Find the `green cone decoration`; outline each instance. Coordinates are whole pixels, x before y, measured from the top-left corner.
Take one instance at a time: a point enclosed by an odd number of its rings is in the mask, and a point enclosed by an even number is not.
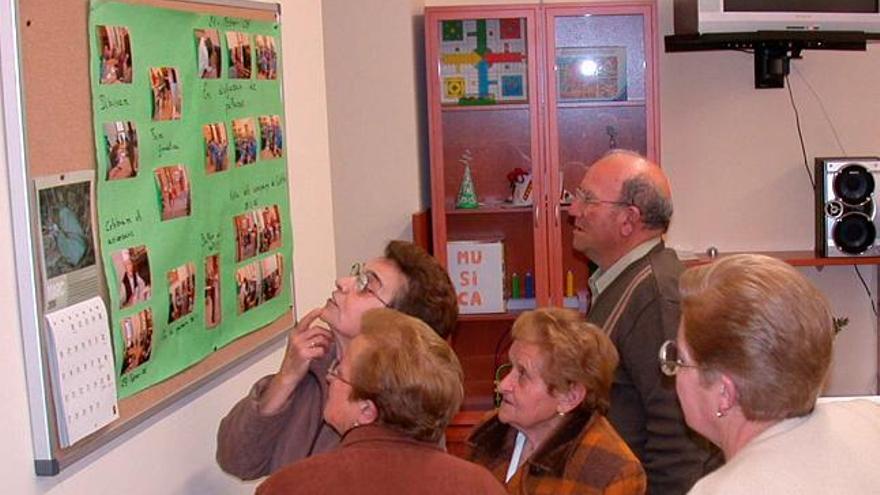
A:
[[[458,194],[456,207],[460,209],[475,209],[479,207],[473,181],[470,165],[472,158],[470,151],[467,149],[459,160],[465,167],[463,177]]]
[[[457,203],[456,207],[460,209],[473,209],[478,207],[478,204],[473,182],[470,166],[466,165],[462,182],[458,194]]]

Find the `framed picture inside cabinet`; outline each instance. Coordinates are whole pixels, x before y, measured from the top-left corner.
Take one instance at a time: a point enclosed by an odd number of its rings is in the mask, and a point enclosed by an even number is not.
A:
[[[609,100],[627,100],[626,63],[626,47],[619,46],[609,47],[569,47],[557,48],[556,56],[558,101],[563,102]]]

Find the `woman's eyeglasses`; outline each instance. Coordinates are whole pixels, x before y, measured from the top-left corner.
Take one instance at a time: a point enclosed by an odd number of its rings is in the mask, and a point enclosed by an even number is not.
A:
[[[501,365],[496,369],[494,383],[494,404],[495,408],[500,407],[502,400],[502,395],[499,391],[499,386],[502,380],[509,374],[513,367],[511,363],[506,363]]]
[[[338,359],[334,359],[331,364],[327,371],[327,376],[346,384],[350,386],[353,386],[351,382],[341,376],[341,374],[339,371],[339,364],[340,364]]]
[[[391,305],[378,295],[377,291],[382,285],[376,274],[371,271],[365,269],[364,263],[356,263],[351,266],[350,274],[355,280],[355,288],[357,292],[361,294],[368,293],[374,297],[387,308]],[[371,287],[371,284],[379,287],[375,288]]]
[[[693,364],[688,364],[683,361],[681,357],[675,341],[671,340],[667,340],[662,345],[659,351],[658,357],[661,371],[668,376],[675,376],[681,368],[700,368],[700,366]]]

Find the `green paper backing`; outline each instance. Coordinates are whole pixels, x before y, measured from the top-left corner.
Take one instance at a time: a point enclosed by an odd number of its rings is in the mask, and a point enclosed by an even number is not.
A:
[[[281,158],[261,159],[259,115],[279,115],[284,130],[280,23],[201,14],[114,2],[92,1],[89,19],[90,68],[97,172],[97,213],[101,252],[110,299],[110,310],[119,397],[124,398],[170,377],[205,358],[219,348],[274,321],[292,307],[291,269],[293,249],[287,168],[287,135]],[[277,204],[281,217],[281,247],[237,263],[234,217],[251,210]],[[276,254],[282,254],[282,293],[243,314],[238,314],[235,274],[237,268]],[[147,246],[152,292],[148,300],[120,310],[119,277],[111,257],[115,251],[142,245]],[[127,27],[132,50],[133,75],[131,84],[100,84],[100,51],[96,26]],[[108,160],[103,123],[129,120],[136,125],[140,167],[135,178],[107,181]],[[179,164],[185,166],[191,189],[191,215],[165,221],[161,221],[161,197],[154,169]],[[151,307],[154,314],[150,359],[121,375],[123,353],[122,320]],[[179,120],[153,121],[150,67],[176,67],[182,90],[182,114]],[[169,310],[168,272],[189,262],[195,266],[195,300],[192,313],[168,324]],[[195,29],[217,29],[221,40],[222,74],[218,80],[198,78]],[[222,322],[209,330],[205,325],[205,256],[220,253]],[[225,122],[228,142],[229,167],[225,171],[206,174],[203,124]],[[229,79],[226,31],[249,33],[253,67],[251,79]],[[258,138],[257,162],[236,168],[232,119],[253,117]],[[253,34],[273,35],[278,59],[277,80],[256,80],[256,52]]]

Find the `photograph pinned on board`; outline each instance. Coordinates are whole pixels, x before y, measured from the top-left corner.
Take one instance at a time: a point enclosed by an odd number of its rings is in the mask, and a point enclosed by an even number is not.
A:
[[[260,235],[263,228],[262,216],[255,210],[234,217],[234,221],[236,244],[236,261],[243,261],[256,255],[258,251],[260,240]]]
[[[141,245],[117,250],[111,256],[117,278],[119,303],[120,310],[149,300],[151,295],[151,278],[147,246]]]
[[[153,95],[152,104],[152,119],[156,121],[177,120],[181,118],[182,110],[182,91],[177,69],[173,67],[154,67],[150,69],[150,82]]]
[[[257,79],[266,80],[272,80],[277,79],[277,55],[274,37],[265,35],[255,35],[256,57],[258,70],[257,75]]]
[[[103,123],[105,144],[108,160],[108,166],[106,180],[116,180],[137,177],[139,165],[138,158],[138,139],[135,124],[129,120]]]
[[[172,165],[155,169],[155,174],[161,198],[161,217],[163,221],[169,220],[180,217],[191,215],[191,189],[185,166],[179,165]]]
[[[219,253],[205,257],[205,328],[210,329],[216,327],[221,321],[222,313],[221,308],[220,285],[220,270]]]
[[[148,308],[121,320],[121,328],[124,350],[120,375],[123,375],[132,371],[150,360],[152,351],[152,343],[154,327],[152,309]]]
[[[200,79],[218,79],[221,75],[221,50],[220,39],[218,31],[214,29],[195,29],[194,34],[196,42],[198,74]]]
[[[205,142],[205,169],[207,174],[211,174],[227,170],[229,166],[228,147],[228,141],[225,123],[215,123],[205,124],[202,129]]]
[[[279,115],[265,115],[259,117],[259,122],[261,135],[260,154],[260,158],[264,160],[281,157],[283,153],[283,133]]]
[[[256,261],[242,267],[237,270],[235,276],[236,282],[237,304],[238,314],[242,314],[259,305],[262,301],[261,281],[260,270],[260,262]]]
[[[281,247],[282,243],[282,236],[280,211],[277,205],[263,207],[259,212],[262,223],[262,228],[260,234],[260,240],[258,250],[261,254]]]
[[[246,33],[230,31],[226,33],[229,65],[228,72],[230,79],[250,79],[252,74],[252,61],[250,36]]]
[[[277,205],[273,205],[249,211],[233,218],[234,222],[236,242],[236,261],[242,261],[252,257],[259,253],[267,252],[281,246],[281,225],[279,209]]]
[[[261,286],[262,288],[261,301],[266,302],[276,297],[282,291],[282,271],[283,257],[279,252],[274,255],[269,256],[260,260],[262,277]]]
[[[129,33],[127,27],[115,26],[97,26],[97,35],[100,69],[100,84],[126,84],[132,82],[132,51]]]
[[[257,148],[255,123],[253,117],[237,119],[232,121],[236,166],[240,167],[246,165],[252,164],[256,162]]]
[[[193,311],[195,299],[195,267],[192,262],[188,262],[171,270],[166,274],[169,290],[169,310],[168,323],[172,323],[189,314]]]

